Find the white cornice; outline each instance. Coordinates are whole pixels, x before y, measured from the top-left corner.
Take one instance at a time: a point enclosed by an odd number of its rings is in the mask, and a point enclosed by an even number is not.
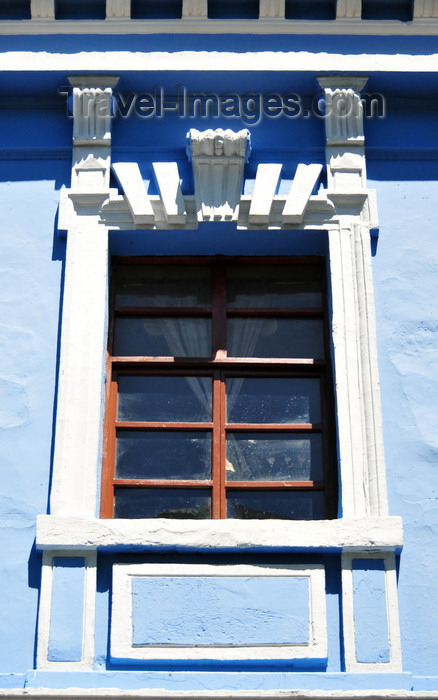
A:
[[[182,19],[168,20],[132,20],[128,18],[112,18],[108,20],[56,20],[52,19],[8,20],[0,22],[0,35],[92,34],[245,34],[330,35],[359,35],[434,36],[438,35],[438,18],[417,18],[409,23],[395,20],[363,20],[359,18],[341,18],[337,20],[289,20],[273,17],[251,20],[214,19],[186,17]]]
[[[76,74],[85,70],[88,74],[102,71],[106,73],[157,71],[190,71],[203,72],[217,70],[255,72],[255,71],[339,73],[354,72],[363,74],[392,72],[397,73],[436,73],[438,64],[438,53],[426,55],[396,54],[369,54],[365,53],[357,55],[320,52],[321,53],[303,52],[259,51],[241,53],[224,51],[188,51],[166,52],[95,51],[75,53],[60,53],[21,51],[0,52],[0,72],[27,71],[64,72]]]
[[[242,690],[192,690],[188,691],[180,690],[172,691],[161,689],[122,690],[111,688],[68,688],[64,689],[52,688],[37,688],[27,687],[23,689],[0,689],[0,698],[32,697],[36,700],[43,700],[49,697],[53,698],[66,697],[73,700],[85,698],[100,697],[110,700],[122,700],[132,698],[146,698],[150,700],[181,700],[194,698],[201,700],[366,700],[438,700],[438,691],[384,690],[386,689],[366,690],[256,690],[252,691]]]

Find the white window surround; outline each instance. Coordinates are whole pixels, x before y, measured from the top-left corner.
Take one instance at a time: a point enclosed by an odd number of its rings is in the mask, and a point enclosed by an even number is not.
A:
[[[59,229],[67,232],[67,239],[55,449],[49,515],[38,516],[36,546],[44,550],[46,572],[40,605],[39,658],[42,667],[47,667],[47,623],[51,594],[50,567],[54,551],[93,557],[96,550],[110,551],[190,550],[343,552],[344,619],[347,671],[360,671],[354,657],[354,620],[352,616],[351,555],[391,557],[402,548],[401,518],[388,516],[377,365],[370,240],[370,231],[377,223],[374,193],[367,188],[363,132],[359,93],[367,79],[333,76],[319,79],[328,103],[334,105],[335,118],[325,119],[327,187],[310,194],[319,172],[318,164],[298,168],[288,195],[275,195],[271,186],[271,201],[266,201],[264,189],[255,187],[253,195],[238,197],[249,135],[243,131],[236,135],[226,131],[190,132],[189,139],[197,189],[193,196],[181,196],[177,164],[154,164],[159,177],[160,195],[148,197],[136,164],[114,169],[123,183],[124,195],[110,188],[111,146],[110,121],[104,114],[117,80],[109,76],[83,76],[72,79],[74,112],[72,186],[60,194]],[[340,518],[329,521],[250,521],[236,520],[200,521],[149,519],[97,519],[105,390],[105,353],[107,333],[108,261],[108,230],[136,229],[150,235],[166,235],[159,229],[193,229],[210,218],[228,222],[244,230],[249,241],[252,229],[281,229],[285,231],[327,231],[332,317],[332,331],[341,505]],[[401,671],[397,625],[393,616],[390,630],[393,653],[391,663],[375,670]],[[94,605],[91,600],[84,629],[84,649],[92,649]],[[388,611],[398,608],[394,577],[387,584]],[[274,180],[279,174],[279,168],[260,168],[256,178]],[[214,198],[217,165],[221,174],[223,203]],[[171,204],[170,189],[179,196],[176,208]],[[63,669],[80,670],[81,662],[72,662]],[[87,650],[82,663],[92,664]],[[198,187],[200,173],[206,180]]]
[[[239,521],[207,523],[174,521],[157,528],[157,521],[105,521],[97,519],[104,398],[104,363],[107,328],[108,256],[108,229],[136,227],[125,196],[108,187],[111,149],[110,124],[102,108],[102,100],[108,100],[117,81],[112,77],[83,76],[70,79],[74,89],[74,125],[72,187],[61,194],[59,227],[68,231],[55,452],[49,516],[38,517],[37,543],[40,548],[87,548],[91,542],[98,547],[110,541],[122,547],[144,540],[145,546],[167,542],[171,536],[189,546],[207,546],[207,538],[198,533],[207,528],[219,547],[222,535],[229,546],[259,547],[262,540],[267,547],[288,546],[284,536],[262,536],[264,529],[274,532],[272,524],[251,526]],[[337,549],[348,547],[376,547],[399,549],[402,544],[400,519],[388,518],[377,365],[369,230],[376,225],[374,193],[367,189],[362,119],[353,113],[349,117],[326,120],[328,187],[309,197],[308,190],[296,224],[280,221],[288,196],[274,195],[267,221],[252,224],[249,215],[254,200],[244,195],[234,216],[240,228],[325,229],[328,234],[332,305],[332,318],[342,517],[329,523],[326,531],[321,523],[290,523],[283,531],[290,534],[289,547],[310,546]],[[328,100],[338,104],[335,114],[342,114],[342,104],[351,99],[356,107],[366,79],[334,76],[319,79]],[[138,229],[184,228],[184,224],[166,221],[161,196],[151,197],[157,222],[137,225]],[[185,209],[193,212],[193,221],[186,223],[188,229],[205,217],[198,193],[184,199]],[[192,136],[211,140],[212,131]],[[220,139],[228,139],[227,132],[221,132]],[[208,198],[208,186],[200,198]],[[242,159],[246,149],[239,147]],[[99,102],[99,109],[88,113]],[[293,187],[302,197],[295,181]],[[312,543],[306,533],[312,531]]]

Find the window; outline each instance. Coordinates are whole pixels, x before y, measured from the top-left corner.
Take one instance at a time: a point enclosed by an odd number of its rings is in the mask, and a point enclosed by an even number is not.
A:
[[[192,258],[116,259],[112,274],[112,293],[108,367],[109,382],[104,469],[102,483],[102,517],[133,518],[235,518],[318,519],[336,517],[336,480],[332,450],[331,384],[326,332],[327,318],[324,263],[321,258]]]

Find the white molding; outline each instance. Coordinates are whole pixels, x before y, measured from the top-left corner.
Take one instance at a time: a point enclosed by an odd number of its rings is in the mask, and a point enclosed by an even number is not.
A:
[[[402,668],[401,643],[398,612],[396,566],[394,553],[388,553],[384,555],[377,553],[365,553],[361,554],[345,553],[342,556],[342,608],[344,643],[346,667],[347,672],[377,672],[381,673],[390,672],[400,672]],[[388,638],[390,657],[389,662],[363,663],[356,660],[356,645],[354,611],[354,599],[352,561],[358,559],[381,559],[384,563],[384,568]]]
[[[150,700],[182,700],[194,698],[201,700],[266,700],[438,700],[438,691],[417,691],[392,689],[328,690],[304,690],[300,689],[274,690],[174,690],[143,688],[139,690],[126,690],[110,688],[40,688],[28,686],[24,689],[0,689],[0,697],[7,699],[19,697],[32,697],[36,700],[43,700],[48,697],[66,697],[72,700],[83,698],[103,697],[107,700],[127,700],[131,698],[146,698]]]
[[[423,15],[409,22],[394,20],[362,20],[358,18],[339,18],[335,20],[287,20],[279,18],[266,17],[255,20],[216,19],[199,21],[197,16],[185,16],[181,19],[157,20],[133,20],[125,18],[116,18],[108,20],[74,20],[68,21],[51,19],[11,20],[0,22],[0,35],[92,34],[102,35],[107,34],[160,34],[164,33],[223,34],[245,34],[320,35],[409,36],[438,36],[438,22]],[[108,65],[102,64],[102,71],[108,70]],[[74,70],[73,66],[65,70]],[[325,68],[320,65],[319,70]]]
[[[65,550],[53,551],[43,553],[43,560],[41,586],[38,620],[37,663],[38,670],[75,671],[93,670],[94,658],[94,636],[97,556],[95,551],[90,550],[84,551],[79,550],[66,555]],[[84,582],[83,622],[82,627],[82,660],[77,662],[57,662],[48,660],[48,654],[50,634],[51,606],[54,567],[53,560],[57,557],[65,558],[67,556],[84,558],[84,567],[85,571]]]
[[[196,548],[208,550],[226,549],[286,549],[290,550],[305,549],[311,551],[325,550],[390,551],[402,548],[403,543],[402,520],[396,516],[381,518],[343,518],[326,521],[269,521],[269,528],[264,520],[206,520],[199,522],[158,519],[107,519],[71,517],[59,517],[52,515],[39,515],[37,519],[36,541],[38,549],[45,550],[56,549],[77,550],[96,549],[110,549],[116,546],[139,549],[147,549],[152,547],[167,548]]]
[[[296,565],[275,566],[198,564],[114,564],[113,569],[111,641],[111,658],[119,660],[156,660],[167,659],[180,660],[211,659],[218,660],[283,659],[288,660],[306,658],[326,659],[327,655],[327,631],[325,589],[325,571],[323,565],[313,564],[303,567]],[[309,644],[289,644],[267,645],[258,644],[214,645],[159,645],[147,644],[137,647],[132,644],[133,617],[132,602],[132,577],[183,577],[187,576],[206,577],[226,577],[247,578],[274,577],[307,578],[309,583]]]
[[[392,72],[397,74],[436,73],[438,53],[424,55],[402,54],[395,55],[374,53],[367,53],[355,55],[338,53],[323,53],[303,51],[295,52],[256,51],[252,52],[177,51],[173,52],[156,51],[152,52],[136,52],[134,66],[131,51],[119,51],[67,53],[57,53],[25,51],[6,51],[0,53],[0,72],[5,71],[12,73],[16,71],[43,71],[49,73],[63,71],[69,72],[86,71],[82,81],[99,86],[89,75],[90,71],[113,71],[117,73],[126,70],[140,77],[144,71],[161,73],[163,71],[196,71],[201,73],[211,71],[249,72],[262,71],[317,73],[324,71],[332,73],[357,72],[366,72],[372,70],[373,74]],[[107,22],[106,26],[113,27],[113,22]],[[427,24],[435,20],[424,19]],[[0,35],[4,23],[0,22]],[[438,19],[436,23],[438,36]]]

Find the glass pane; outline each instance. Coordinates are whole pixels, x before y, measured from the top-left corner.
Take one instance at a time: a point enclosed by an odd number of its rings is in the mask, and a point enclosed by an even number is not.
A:
[[[302,319],[258,318],[229,318],[227,322],[228,355],[232,357],[289,358],[324,358],[323,328],[322,319]]]
[[[226,472],[228,481],[317,481],[322,479],[322,450],[321,435],[297,433],[293,435],[257,433],[227,433],[227,449]]]
[[[232,423],[293,423],[297,424],[310,423],[317,423],[321,422],[320,403],[320,383],[318,378],[283,378],[279,377],[251,378],[231,377],[226,380],[227,402],[227,422]]]
[[[210,490],[188,489],[166,489],[162,488],[152,489],[138,489],[117,487],[115,491],[115,501],[114,518],[161,518],[184,519],[207,519],[211,517],[211,497]]]
[[[118,432],[117,443],[116,478],[149,479],[211,479],[211,433],[207,432],[137,431],[124,430]]]
[[[144,265],[119,265],[117,269],[116,298],[116,306],[169,307],[201,307],[211,305],[211,273],[209,267],[194,266]]]
[[[286,519],[303,520],[324,519],[324,497],[322,492],[286,491],[275,491],[271,490],[267,491],[229,491],[227,493],[227,517],[242,519]]]
[[[267,308],[304,307],[320,307],[322,303],[322,268],[318,265],[277,265],[279,266],[228,267],[227,274],[228,306],[232,308],[246,308],[263,307]]]
[[[123,356],[192,357],[211,357],[211,320],[207,318],[178,318],[160,317],[139,318],[127,317],[125,318],[116,318],[113,354]]]
[[[119,376],[118,420],[125,421],[134,421],[207,422],[211,421],[212,381],[210,377],[154,376]]]

